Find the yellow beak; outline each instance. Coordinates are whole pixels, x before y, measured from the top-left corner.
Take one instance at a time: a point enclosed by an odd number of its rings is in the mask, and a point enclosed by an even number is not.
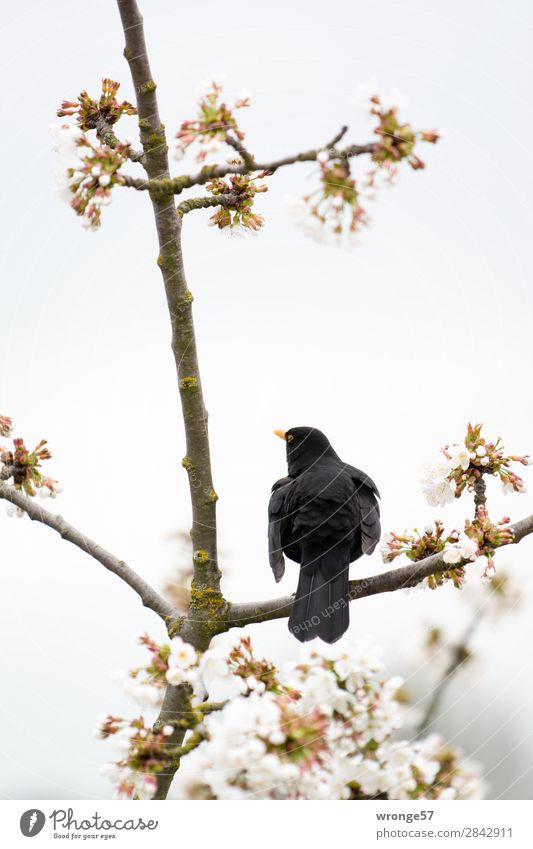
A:
[[[274,429],[274,434],[284,440],[286,439],[286,433],[284,430],[280,429],[276,429],[275,431]]]

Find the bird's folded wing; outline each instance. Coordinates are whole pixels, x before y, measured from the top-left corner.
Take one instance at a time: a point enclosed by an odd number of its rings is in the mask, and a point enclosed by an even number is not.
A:
[[[377,497],[381,497],[379,491],[376,485],[372,479],[365,473],[359,469],[350,465],[346,465],[345,468],[350,474],[354,481],[358,484],[362,484],[369,488]]]
[[[269,555],[269,560],[276,582],[279,582],[283,576],[285,571],[285,563],[283,553],[281,537],[281,524],[283,517],[287,515],[286,502],[286,498],[291,485],[294,480],[290,477],[286,477],[277,481],[273,486],[268,511],[269,524],[268,531]]]
[[[355,483],[360,512],[361,532],[361,544],[363,552],[368,555],[374,551],[381,536],[380,513],[379,503],[377,500],[380,496],[377,486],[369,476],[358,468],[351,466],[346,467]]]
[[[372,490],[365,485],[360,485],[357,492],[360,510],[361,532],[361,546],[364,553],[368,555],[372,554],[378,543],[381,536],[380,513],[379,504]]]

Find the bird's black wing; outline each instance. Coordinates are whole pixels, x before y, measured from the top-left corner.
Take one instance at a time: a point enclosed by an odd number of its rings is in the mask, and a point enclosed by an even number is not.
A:
[[[344,464],[346,469],[356,483],[363,484],[367,487],[379,498],[380,496],[379,490],[374,482],[366,473],[359,469],[348,464]]]
[[[356,486],[357,496],[360,508],[361,534],[361,546],[364,553],[368,555],[372,554],[378,543],[381,535],[380,514],[380,509],[378,500],[379,492],[376,485],[368,475],[355,467],[347,466]]]
[[[293,478],[286,477],[279,480],[273,485],[268,510],[269,527],[268,528],[269,560],[276,582],[279,582],[283,576],[285,571],[285,565],[281,537],[281,527],[283,518],[287,515],[286,500],[287,496],[293,482]]]

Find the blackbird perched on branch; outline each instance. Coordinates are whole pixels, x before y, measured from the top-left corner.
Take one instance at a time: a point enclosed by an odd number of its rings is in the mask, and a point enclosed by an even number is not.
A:
[[[288,628],[301,643],[317,637],[331,644],[342,636],[349,626],[349,564],[365,554],[373,552],[380,538],[379,493],[375,484],[364,472],[343,462],[338,456],[323,433],[312,427],[296,427],[286,431],[275,431],[286,443],[288,474],[273,485],[269,506],[269,558],[276,582],[282,579],[285,569],[284,555],[300,564],[299,580]]]

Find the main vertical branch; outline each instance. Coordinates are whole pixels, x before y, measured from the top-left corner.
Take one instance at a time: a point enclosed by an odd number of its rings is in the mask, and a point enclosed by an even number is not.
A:
[[[160,120],[155,83],[152,78],[144,37],[143,20],[135,0],[117,0],[126,42],[124,54],[128,62],[135,90],[141,141],[144,153],[143,162],[148,178],[162,181],[157,190],[150,192],[159,243],[159,256],[157,262],[163,277],[172,330],[172,349],[175,360],[186,436],[186,456],[182,462],[188,472],[193,516],[191,536],[193,545],[194,577],[197,586],[219,592],[220,573],[217,562],[216,519],[216,496],[212,480],[206,409],[204,405],[198,362],[192,310],[192,296],[187,287],[184,269],[181,244],[181,218],[177,215],[173,195],[165,189],[165,180],[169,178],[168,153],[164,126]]]
[[[483,475],[476,480],[474,487],[474,501],[476,509],[481,506],[484,507],[486,504],[486,484],[484,480]]]

